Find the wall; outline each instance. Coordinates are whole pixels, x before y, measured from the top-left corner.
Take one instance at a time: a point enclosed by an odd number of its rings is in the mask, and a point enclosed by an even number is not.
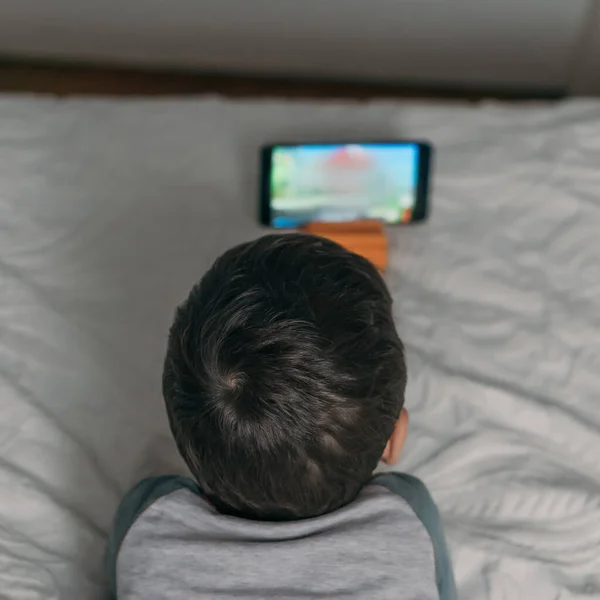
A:
[[[569,82],[574,53],[581,47],[579,38],[592,0],[143,0],[102,0],[87,2],[80,0],[17,0],[0,4],[0,54],[116,62],[132,64],[190,67],[221,72],[242,72],[365,80],[370,79],[435,84],[552,89],[563,88]]]

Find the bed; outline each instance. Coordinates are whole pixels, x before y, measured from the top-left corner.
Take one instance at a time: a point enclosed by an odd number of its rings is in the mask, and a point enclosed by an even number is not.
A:
[[[432,139],[437,148],[433,212],[428,225],[390,230],[392,252],[387,278],[394,296],[398,325],[407,348],[410,378],[407,401],[412,426],[400,468],[424,478],[443,513],[462,600],[540,600],[600,597],[600,135],[600,101],[572,101],[556,105],[434,104],[194,100],[61,100],[8,96],[0,99],[0,597],[9,600],[103,598],[102,554],[111,520],[121,495],[144,474],[183,469],[168,432],[160,392],[160,377],[167,330],[176,304],[220,251],[262,233],[256,220],[257,145],[274,140],[411,137]]]

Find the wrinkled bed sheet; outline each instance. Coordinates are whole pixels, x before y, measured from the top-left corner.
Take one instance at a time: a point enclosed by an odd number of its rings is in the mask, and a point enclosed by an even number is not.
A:
[[[160,392],[161,363],[172,310],[211,261],[228,246],[260,234],[256,221],[257,145],[274,140],[410,137],[429,138],[438,146],[433,211],[428,225],[390,230],[392,253],[388,280],[394,295],[397,319],[408,351],[410,378],[407,401],[412,427],[401,468],[424,478],[443,512],[462,599],[543,600],[600,597],[600,103],[583,101],[557,105],[485,106],[274,102],[61,100],[3,97],[0,108],[0,597],[8,599],[101,599],[103,590],[101,559],[110,522],[121,495],[144,474],[182,468],[167,430]]]

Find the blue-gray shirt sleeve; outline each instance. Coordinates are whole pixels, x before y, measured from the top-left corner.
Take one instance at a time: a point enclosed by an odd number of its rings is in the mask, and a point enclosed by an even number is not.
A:
[[[122,543],[131,526],[144,511],[159,498],[181,489],[188,489],[196,493],[200,493],[199,487],[194,481],[186,477],[169,475],[144,479],[128,492],[119,505],[108,540],[108,544],[105,556],[105,565],[109,594],[109,598],[113,600],[117,598],[116,591],[116,572],[117,556]]]
[[[436,579],[440,600],[457,600],[457,593],[450,556],[445,537],[442,521],[436,505],[424,484],[418,479],[410,475],[399,473],[386,473],[375,477],[372,482],[383,486],[402,497],[410,506],[425,527],[432,541],[435,559]]]

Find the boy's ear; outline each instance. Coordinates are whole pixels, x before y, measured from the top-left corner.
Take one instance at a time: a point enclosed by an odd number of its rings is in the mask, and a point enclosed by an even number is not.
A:
[[[403,408],[397,421],[394,430],[387,443],[381,459],[386,465],[393,465],[397,463],[405,441],[408,429],[408,412]]]

